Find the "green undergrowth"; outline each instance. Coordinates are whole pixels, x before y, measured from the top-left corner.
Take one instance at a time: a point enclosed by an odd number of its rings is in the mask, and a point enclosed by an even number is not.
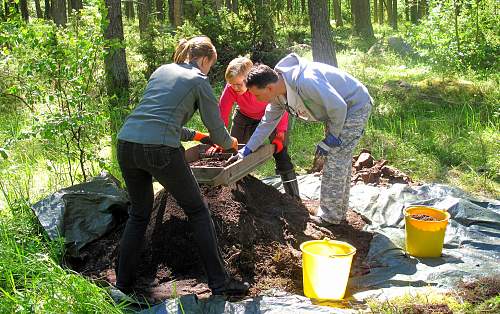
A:
[[[23,202],[17,202],[9,207],[10,211],[0,210],[0,313],[81,313],[85,312],[104,313],[121,313],[125,304],[115,305],[105,290],[80,275],[60,266],[64,253],[63,240],[50,241],[44,234],[27,204]]]

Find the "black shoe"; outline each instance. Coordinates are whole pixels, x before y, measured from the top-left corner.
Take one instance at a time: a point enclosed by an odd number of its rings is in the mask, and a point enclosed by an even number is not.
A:
[[[219,288],[216,288],[212,289],[212,295],[218,295],[239,296],[246,295],[248,292],[250,286],[249,283],[240,281],[232,278],[229,278],[224,285]]]

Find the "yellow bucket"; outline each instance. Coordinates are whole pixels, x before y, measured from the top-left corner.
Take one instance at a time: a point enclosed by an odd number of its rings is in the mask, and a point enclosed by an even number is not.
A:
[[[406,236],[405,240],[406,250],[410,255],[417,257],[439,257],[442,251],[446,229],[450,215],[448,212],[431,207],[425,206],[412,206],[405,209],[404,213],[405,217],[405,222]],[[410,217],[413,215],[426,215],[435,218],[435,221],[428,221],[420,220]]]
[[[300,248],[302,252],[303,282],[305,296],[313,299],[324,300],[334,300],[343,299],[345,292],[349,276],[352,260],[356,250],[352,245],[344,242],[331,240],[326,238],[323,240],[317,240],[307,241],[301,244]]]

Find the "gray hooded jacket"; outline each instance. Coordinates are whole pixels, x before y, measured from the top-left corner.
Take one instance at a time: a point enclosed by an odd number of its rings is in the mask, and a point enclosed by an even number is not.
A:
[[[118,139],[141,144],[161,144],[173,147],[180,147],[180,141],[191,140],[194,135],[194,131],[183,127],[192,117],[197,109],[203,122],[209,131],[211,140],[225,149],[231,148],[232,140],[219,114],[218,102],[208,81],[207,76],[202,73],[194,63],[178,64],[172,63],[160,67],[151,75],[141,101],[127,119],[118,135]]]
[[[333,66],[321,63],[308,61],[293,53],[279,61],[274,70],[281,74],[285,82],[287,92],[286,99],[280,96],[267,106],[264,117],[247,144],[248,149],[255,151],[273,131],[285,111],[289,111],[293,115],[305,121],[319,121],[326,122],[332,135],[339,137],[347,116],[363,107],[372,101],[367,88],[351,75]]]

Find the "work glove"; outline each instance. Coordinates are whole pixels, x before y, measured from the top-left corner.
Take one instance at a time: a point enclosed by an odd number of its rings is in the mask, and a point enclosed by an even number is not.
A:
[[[340,139],[329,133],[325,138],[325,139],[318,143],[316,147],[316,154],[320,156],[327,156],[331,148],[335,147],[339,147],[342,143]]]
[[[206,150],[206,155],[211,156],[215,155],[215,154],[224,152],[224,148],[216,144],[211,144],[213,145]],[[232,141],[232,147],[229,149],[225,151],[229,152],[236,152],[238,147],[238,141],[235,137],[231,137]]]
[[[252,153],[251,149],[250,149],[246,146],[245,146],[236,152],[238,153],[234,155],[227,160],[227,163],[234,162],[235,162],[246,157],[247,156]]]
[[[284,146],[285,136],[285,132],[281,131],[282,132],[277,132],[274,138],[271,143],[275,145],[275,153],[278,153],[282,151]]]
[[[214,144],[210,138],[209,134],[204,133],[196,131],[195,130],[195,134],[193,138],[194,141],[198,141],[204,144],[211,145],[213,145]]]

